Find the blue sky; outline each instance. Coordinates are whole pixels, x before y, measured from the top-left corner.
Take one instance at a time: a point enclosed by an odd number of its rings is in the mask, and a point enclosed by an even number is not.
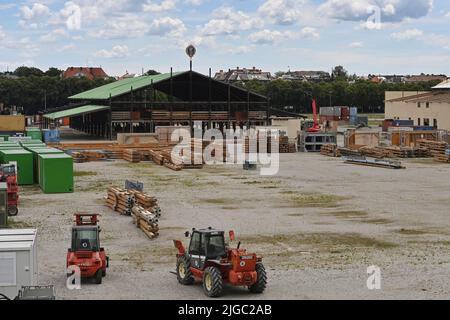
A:
[[[207,74],[209,66],[214,70],[253,66],[274,72],[281,70],[330,70],[333,66],[341,64],[350,72],[362,75],[381,74],[450,73],[450,2],[443,0],[77,0],[68,1],[48,0],[14,1],[0,0],[0,70],[13,69],[21,65],[32,65],[44,69],[53,66],[64,69],[69,66],[102,66],[108,74],[140,73],[142,69],[155,69],[161,72],[168,71],[171,66],[176,70],[187,70],[188,60],[183,49],[190,43],[195,44],[198,52],[194,60],[194,69]]]

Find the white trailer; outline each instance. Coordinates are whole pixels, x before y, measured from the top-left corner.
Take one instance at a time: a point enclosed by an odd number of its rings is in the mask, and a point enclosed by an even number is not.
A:
[[[36,237],[37,233],[37,229],[0,229],[0,292],[11,299],[15,298],[22,286],[36,286],[38,283],[37,245]]]

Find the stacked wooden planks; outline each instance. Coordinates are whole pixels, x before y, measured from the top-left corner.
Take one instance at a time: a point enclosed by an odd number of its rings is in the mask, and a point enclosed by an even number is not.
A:
[[[358,149],[361,154],[365,156],[374,158],[379,159],[381,159],[389,156],[389,152],[384,149],[385,148],[375,147],[365,146]]]
[[[322,145],[320,153],[323,155],[333,157],[340,157],[341,155],[336,144],[328,144],[323,146]]]
[[[425,148],[429,150],[430,155],[433,156],[436,161],[449,163],[450,161],[450,155],[448,151],[447,152],[448,146],[447,142],[440,141],[436,141],[421,139],[423,140],[418,140],[418,143],[421,148]]]
[[[137,205],[132,208],[132,214],[134,222],[137,228],[141,229],[151,240],[159,236],[159,227],[158,223],[159,221],[160,213],[154,213],[138,205]]]
[[[285,136],[280,136],[279,139],[279,153],[290,153],[290,150],[289,137]]]
[[[132,212],[131,210],[135,204],[135,197],[133,193],[128,190],[123,189],[115,187],[110,187],[107,191],[107,196],[105,199],[105,205],[109,207],[113,210],[118,212],[122,215],[130,216]]]
[[[141,152],[140,150],[130,149],[125,149],[123,152],[123,159],[129,162],[136,163],[141,162],[142,158]]]
[[[429,155],[428,149],[424,148],[416,147],[403,147],[392,146],[388,147],[384,147],[383,149],[387,151],[388,153],[387,157],[400,158],[421,158],[428,157]]]
[[[102,151],[76,151],[71,153],[75,163],[82,163],[87,162],[100,161],[109,159],[109,155],[106,153]]]

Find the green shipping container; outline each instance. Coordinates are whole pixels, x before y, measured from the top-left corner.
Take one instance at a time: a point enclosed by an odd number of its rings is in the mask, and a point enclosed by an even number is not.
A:
[[[38,159],[39,185],[44,193],[72,193],[74,190],[73,163],[73,158],[66,154],[39,154]]]
[[[47,148],[47,146],[43,143],[39,144],[31,144],[23,145],[23,148],[27,150],[33,149],[36,148]]]
[[[37,139],[33,139],[29,140],[24,140],[19,143],[24,146],[27,145],[38,144],[42,144],[43,142],[41,140]]]
[[[8,141],[9,137],[9,135],[0,135],[0,142],[7,141]]]
[[[26,135],[27,137],[31,137],[33,140],[37,140],[42,141],[42,131],[38,128],[27,128],[26,131]]]
[[[39,179],[38,164],[39,158],[38,158],[40,154],[64,154],[64,152],[58,149],[52,148],[44,148],[36,147],[34,148],[27,148],[28,151],[32,152],[33,156],[33,161],[34,177],[35,183],[39,184]]]
[[[17,169],[18,185],[31,185],[34,183],[33,168],[33,157],[31,152],[21,149],[23,150],[0,150],[0,159],[3,164],[14,163],[17,165]]]

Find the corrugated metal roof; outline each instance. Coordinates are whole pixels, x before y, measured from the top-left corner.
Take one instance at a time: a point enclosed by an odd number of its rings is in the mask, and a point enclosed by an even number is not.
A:
[[[445,81],[444,81],[441,83],[432,88],[433,89],[450,89],[450,79]]]
[[[169,79],[170,79],[171,73],[165,73],[167,74],[162,74],[150,76],[143,76],[134,78],[130,78],[114,82],[91,90],[69,97],[69,99],[80,100],[106,100],[112,97],[116,97],[127,93],[131,91],[131,89],[136,90],[145,87],[150,86],[153,80],[153,84]],[[175,76],[180,74],[184,72],[178,72],[171,74]]]
[[[43,115],[45,116],[43,117],[53,120],[81,115],[91,113],[97,112],[109,109],[110,108],[109,106],[91,105],[88,105],[71,109],[56,112]]]

